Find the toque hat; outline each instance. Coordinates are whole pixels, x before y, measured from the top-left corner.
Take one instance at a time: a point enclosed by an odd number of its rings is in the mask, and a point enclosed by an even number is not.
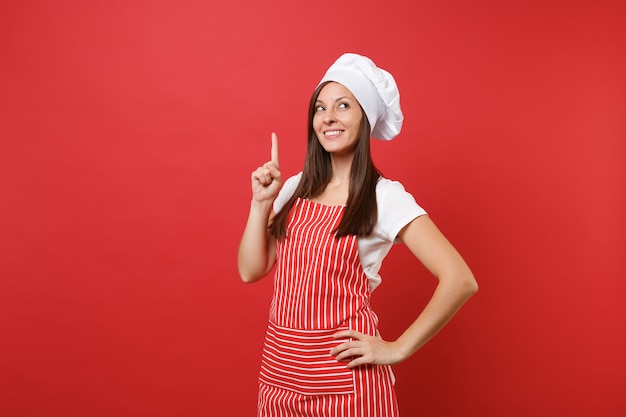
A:
[[[384,140],[390,140],[399,134],[403,121],[403,116],[400,106],[399,90],[393,77],[390,73],[376,66],[372,60],[364,56],[352,53],[346,53],[337,59],[328,70],[318,85],[328,81],[338,82],[350,90],[362,107],[371,127],[371,137]]]

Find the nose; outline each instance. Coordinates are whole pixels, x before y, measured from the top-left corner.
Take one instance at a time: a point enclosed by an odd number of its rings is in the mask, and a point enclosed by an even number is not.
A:
[[[324,123],[329,124],[333,123],[336,119],[335,120],[334,112],[331,110],[326,110],[324,116],[324,120],[323,118]]]

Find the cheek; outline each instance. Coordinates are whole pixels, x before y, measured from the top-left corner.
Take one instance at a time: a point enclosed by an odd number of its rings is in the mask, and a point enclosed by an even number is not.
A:
[[[318,140],[320,140],[320,133],[322,122],[322,118],[320,117],[316,117],[314,116],[312,123],[313,130]]]
[[[360,127],[362,119],[362,118],[366,116],[359,111],[354,111],[354,112],[350,114],[350,119],[353,127]]]
[[[352,126],[354,131],[357,132],[357,136],[361,128],[362,121],[362,117],[359,117],[360,115],[353,119],[353,123]]]
[[[320,127],[322,123],[323,119],[317,112],[313,117],[312,124],[315,130],[318,130]]]

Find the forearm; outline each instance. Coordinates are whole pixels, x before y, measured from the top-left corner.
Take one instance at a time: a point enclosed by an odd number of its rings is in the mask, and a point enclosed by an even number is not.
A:
[[[334,336],[338,339],[350,338],[331,350],[331,354],[335,356],[338,361],[348,361],[347,367],[352,368],[366,364],[393,364],[401,362],[407,359],[430,340],[436,333],[442,329],[458,310],[477,289],[476,282],[468,269],[468,274],[456,275],[453,280],[442,279],[426,307],[418,317],[396,341],[388,342],[377,336],[366,335],[354,330],[344,330],[337,332]]]
[[[245,282],[253,282],[259,280],[267,274],[273,265],[274,261],[274,250],[270,245],[273,239],[268,232],[268,223],[272,208],[272,201],[267,201],[259,202],[252,200],[249,215],[240,244],[238,254],[238,268],[241,279]]]
[[[476,282],[471,272],[467,271],[463,277],[453,280],[440,280],[430,300],[422,312],[417,318],[395,342],[399,357],[399,362],[407,359],[423,346],[445,326],[461,307],[478,289]]]

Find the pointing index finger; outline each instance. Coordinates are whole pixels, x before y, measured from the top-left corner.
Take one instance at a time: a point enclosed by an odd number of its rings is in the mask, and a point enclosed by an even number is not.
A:
[[[272,133],[271,138],[272,145],[271,146],[271,161],[275,163],[277,167],[279,167],[278,148],[278,139],[276,133]]]

